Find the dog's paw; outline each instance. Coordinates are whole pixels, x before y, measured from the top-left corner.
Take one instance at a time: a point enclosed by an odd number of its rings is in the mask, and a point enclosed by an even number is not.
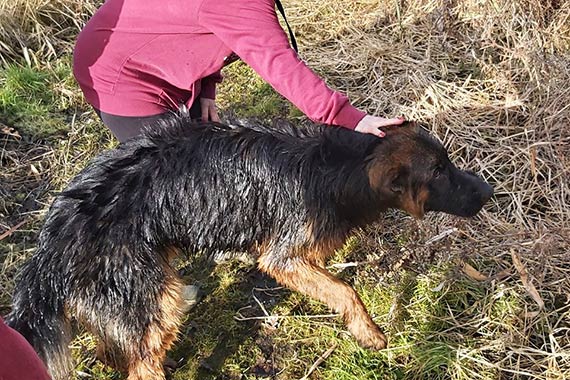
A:
[[[381,350],[386,348],[388,342],[386,337],[383,333],[378,326],[371,321],[367,321],[362,323],[353,323],[348,326],[351,332],[361,347],[374,350]]]
[[[387,348],[387,339],[385,335],[380,331],[368,335],[364,337],[357,338],[359,345],[364,348],[375,350],[381,350]]]

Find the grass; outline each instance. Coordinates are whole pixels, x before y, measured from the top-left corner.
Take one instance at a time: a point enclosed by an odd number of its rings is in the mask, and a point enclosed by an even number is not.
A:
[[[180,263],[186,282],[199,284],[205,296],[188,314],[178,344],[170,355],[182,365],[171,375],[175,379],[299,379],[308,374],[310,379],[516,379],[553,380],[570,378],[570,305],[570,189],[567,181],[570,165],[570,88],[570,5],[568,1],[503,0],[494,2],[431,0],[404,2],[396,0],[362,0],[350,5],[338,0],[314,2],[287,0],[285,6],[300,43],[302,58],[334,87],[341,89],[360,107],[378,115],[402,114],[425,123],[448,147],[453,160],[480,173],[495,185],[496,195],[491,205],[474,220],[431,215],[419,223],[400,213],[389,213],[381,224],[356,233],[329,263],[331,271],[356,288],[376,321],[387,333],[391,347],[382,353],[363,350],[352,340],[342,322],[320,303],[280,287],[257,272],[251,264],[233,260],[205,272],[206,263],[189,261]],[[8,312],[15,272],[33,252],[42,219],[54,195],[96,154],[117,144],[84,101],[71,75],[70,52],[76,33],[95,8],[95,2],[22,0],[0,2],[0,237],[0,289],[0,313]],[[226,68],[218,102],[227,117],[302,120],[300,113],[241,62]],[[101,380],[120,379],[120,375],[94,360],[95,341],[84,333],[72,343],[81,376]],[[517,254],[520,258],[524,271],[512,261]]]
[[[69,116],[67,111],[75,100],[71,98],[76,95],[71,89],[74,85],[71,74],[69,62],[60,60],[47,67],[32,67],[16,63],[8,64],[0,73],[0,114],[4,123],[14,127],[24,135],[40,139],[46,137],[55,135],[69,128]]]
[[[217,101],[220,108],[227,110],[231,110],[239,118],[245,118],[252,117],[264,119],[269,119],[277,117],[275,116],[286,118],[299,118],[302,114],[298,109],[288,102],[247,65],[240,60],[224,69],[224,81],[219,89],[219,95]]]

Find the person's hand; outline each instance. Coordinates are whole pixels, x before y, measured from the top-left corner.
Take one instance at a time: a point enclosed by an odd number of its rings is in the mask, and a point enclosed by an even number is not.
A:
[[[384,132],[378,128],[382,127],[400,125],[406,120],[402,117],[392,118],[389,119],[385,118],[367,115],[356,125],[355,131],[362,133],[372,134],[378,137],[385,137],[385,132]]]
[[[221,122],[217,112],[217,108],[214,100],[206,98],[200,98],[202,121],[206,121]]]

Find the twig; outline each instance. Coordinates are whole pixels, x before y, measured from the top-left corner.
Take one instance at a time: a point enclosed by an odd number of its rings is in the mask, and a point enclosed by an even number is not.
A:
[[[434,243],[458,231],[458,229],[454,227],[443,231],[442,232],[426,241],[425,244],[426,246]]]
[[[341,314],[324,314],[310,315],[288,316],[282,316],[278,315],[268,316],[260,316],[246,317],[242,315],[239,310],[234,317],[235,320],[240,321],[256,320],[279,319],[285,319],[289,318],[293,319],[302,318],[310,318],[308,319],[317,318],[330,318],[337,317]],[[250,306],[241,309],[249,308]]]
[[[331,355],[333,351],[337,348],[338,344],[336,341],[330,348],[317,359],[309,369],[307,372],[300,380],[307,380],[311,374],[315,371],[317,367],[321,364]]]
[[[260,300],[253,294],[252,293],[253,298],[256,302],[264,314],[266,318],[264,324],[273,328],[277,328],[278,324],[278,318],[269,314],[264,306]]]
[[[357,261],[345,263],[338,263],[332,264],[326,267],[328,269],[345,269],[351,267],[355,267],[363,265],[369,265],[377,263],[381,261],[376,259],[377,260],[361,261]]]
[[[344,269],[350,267],[355,267],[362,264],[361,262],[350,262],[348,263],[337,263],[327,266],[327,268]]]
[[[8,230],[0,235],[0,241],[9,236],[16,231],[16,230],[27,222],[27,220],[24,220],[20,222],[13,227]]]
[[[253,297],[253,298],[259,306],[265,315],[267,317],[271,317],[264,306],[254,294]]]

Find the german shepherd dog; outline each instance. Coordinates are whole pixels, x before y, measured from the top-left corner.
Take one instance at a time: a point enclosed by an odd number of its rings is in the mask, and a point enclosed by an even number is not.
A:
[[[274,130],[260,126],[232,127],[216,123],[195,123],[183,118],[176,118],[97,156],[54,200],[39,236],[37,251],[23,267],[14,292],[13,308],[7,323],[26,337],[44,360],[55,380],[69,379],[74,366],[67,348],[72,338],[70,319],[74,317],[99,339],[98,357],[127,374],[129,380],[164,379],[163,362],[166,352],[176,340],[181,319],[182,283],[171,263],[174,256],[184,251],[208,253],[223,251],[249,252],[256,258],[259,269],[286,286],[322,301],[342,316],[349,330],[361,346],[377,350],[385,348],[388,340],[371,318],[355,290],[324,269],[325,260],[342,245],[352,230],[375,222],[388,208],[398,208],[420,219],[426,211],[437,211],[468,217],[476,215],[493,194],[491,186],[471,172],[459,170],[450,161],[445,149],[423,129],[412,123],[388,129],[383,139],[335,127],[316,127],[312,132],[288,127]]]

